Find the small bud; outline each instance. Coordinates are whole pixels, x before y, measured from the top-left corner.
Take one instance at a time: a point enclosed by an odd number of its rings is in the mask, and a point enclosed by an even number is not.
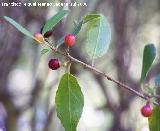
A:
[[[39,43],[43,43],[44,42],[44,38],[42,34],[39,33],[35,33],[34,36],[35,40]]]

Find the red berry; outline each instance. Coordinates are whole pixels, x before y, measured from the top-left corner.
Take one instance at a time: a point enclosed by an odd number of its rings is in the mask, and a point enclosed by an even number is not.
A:
[[[53,70],[57,70],[60,66],[59,60],[57,59],[50,59],[49,63],[48,64],[49,68]]]
[[[39,43],[43,43],[44,42],[44,38],[42,34],[39,33],[35,33],[34,36],[35,40]]]
[[[145,117],[150,117],[152,114],[152,110],[149,104],[146,105],[141,108],[141,114]]]
[[[64,40],[66,45],[69,46],[75,45],[74,44],[76,40],[75,36],[71,34],[67,34],[69,35],[66,35]]]

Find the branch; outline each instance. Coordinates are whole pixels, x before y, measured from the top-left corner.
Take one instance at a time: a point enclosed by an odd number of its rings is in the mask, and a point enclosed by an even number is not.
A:
[[[55,47],[54,48],[48,40],[45,41],[47,42],[43,43],[50,48],[51,48],[52,52],[53,50],[54,52],[64,56],[70,60],[71,62],[79,64],[92,71],[93,72],[94,72],[100,75],[101,76],[105,77],[106,79],[115,83],[120,87],[121,87],[131,92],[137,96],[147,101],[148,101],[150,97],[147,96],[135,90],[127,85],[126,85],[123,83],[112,78],[105,73],[98,69],[93,66],[92,66],[81,61],[71,56],[69,53],[60,51],[61,50],[57,50]],[[154,101],[153,103],[158,106],[159,104],[158,102]]]

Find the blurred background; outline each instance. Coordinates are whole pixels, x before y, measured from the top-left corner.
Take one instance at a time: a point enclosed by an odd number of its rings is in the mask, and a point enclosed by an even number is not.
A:
[[[41,51],[42,47],[38,45],[32,40],[26,37],[9,24],[3,19],[4,14],[14,19],[32,32],[39,32],[46,20],[63,8],[65,9],[69,8],[71,11],[68,17],[64,18],[53,30],[53,35],[52,40],[55,41],[72,30],[74,26],[74,20],[80,21],[87,13],[101,13],[106,16],[112,28],[112,43],[106,55],[101,58],[95,60],[95,66],[115,79],[120,81],[130,86],[136,90],[140,90],[140,86],[139,82],[141,71],[143,51],[145,44],[154,43],[159,51],[160,49],[160,0],[77,0],[73,1],[67,0],[59,0],[44,1],[47,2],[78,2],[87,3],[87,7],[59,7],[27,7],[23,6],[19,7],[2,7],[2,2],[13,2],[12,0],[1,0],[0,3],[0,131],[5,131],[5,127],[9,131],[65,131],[56,115],[55,108],[55,94],[60,78],[66,70],[63,66],[60,70],[53,71],[48,68],[48,62],[50,58],[59,58],[62,62],[66,60],[59,55],[51,53],[41,56]],[[83,113],[78,126],[78,131],[149,131],[147,119],[141,116],[140,109],[146,102],[133,94],[108,81],[104,78],[85,69],[77,64],[73,64],[70,71],[78,78],[85,98],[85,103]],[[86,35],[84,27],[78,37],[76,45],[71,50],[71,54],[75,57],[87,63],[91,62],[84,49]],[[147,81],[149,81],[160,72],[160,59],[158,55],[148,76]],[[14,0],[14,2],[44,2],[40,0]]]

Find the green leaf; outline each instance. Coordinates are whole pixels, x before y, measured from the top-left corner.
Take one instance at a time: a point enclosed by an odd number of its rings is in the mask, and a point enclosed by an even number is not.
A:
[[[6,16],[4,16],[4,19],[14,26],[16,28],[22,33],[27,36],[33,39],[34,39],[34,38],[33,34],[19,24],[11,18]]]
[[[43,28],[42,33],[43,35],[48,31],[52,29],[61,19],[62,21],[62,19],[65,15],[69,13],[69,10],[62,10],[60,11],[55,15],[47,21]]]
[[[58,89],[56,93],[55,104],[56,102],[56,109],[57,115],[61,121],[65,129],[65,131],[76,131],[76,128],[82,113],[83,108],[84,104],[84,97],[81,91],[81,89],[76,78],[72,75],[67,73],[63,75],[60,81],[60,83]]]
[[[87,33],[87,37],[86,50],[89,56],[93,59],[103,56],[107,51],[111,42],[111,29],[107,20],[105,17],[106,16],[100,15],[101,16],[95,19],[91,21],[93,22],[90,22],[89,27]]]
[[[46,54],[49,50],[50,49],[42,49],[41,51],[41,55],[42,55]]]
[[[75,21],[73,22],[75,27],[78,25],[78,21],[77,20],[73,20]]]
[[[147,75],[147,73],[148,73],[151,66],[156,56],[156,49],[154,45],[155,44],[149,44],[145,46],[143,54],[143,60],[142,69],[141,78],[141,82],[143,82]]]
[[[80,31],[82,27],[83,21],[82,21],[78,23],[75,27],[72,32],[72,34],[76,36],[76,34],[77,36]]]
[[[56,49],[58,49],[64,42],[65,36],[61,37],[56,43]]]
[[[86,16],[85,17],[83,20],[83,24],[84,24],[95,19],[100,17],[102,15],[98,14],[89,14]]]
[[[155,87],[154,85],[154,95],[159,95],[160,93],[160,74],[158,75],[154,78]]]
[[[151,117],[149,119],[149,127],[150,131],[160,131],[160,106],[158,106],[153,109],[153,113]]]
[[[90,14],[88,15],[81,21],[80,22],[74,21],[74,24],[75,26],[72,32],[70,33],[72,34],[76,35],[75,36],[79,34],[77,33],[79,33],[81,29],[83,24],[87,24],[86,23],[91,21],[95,19],[100,17],[100,14]],[[57,46],[55,47],[57,48],[63,44],[64,42],[64,40],[65,36],[61,37],[56,43]]]
[[[160,74],[158,75],[154,78],[155,85],[156,87],[160,87]]]

